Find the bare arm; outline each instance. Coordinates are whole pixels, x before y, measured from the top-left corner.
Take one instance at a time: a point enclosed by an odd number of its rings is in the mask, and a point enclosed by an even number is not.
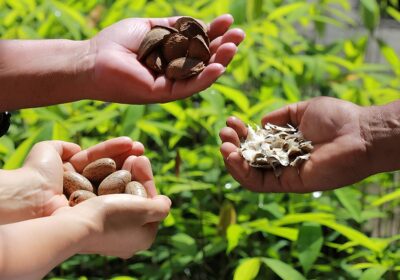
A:
[[[166,217],[171,203],[169,199],[163,196],[156,196],[150,199],[124,194],[108,195],[92,198],[74,207],[66,207],[60,208],[51,216],[0,226],[0,272],[1,278],[10,280],[19,279],[39,279],[43,277],[54,267],[71,256],[81,253],[89,253],[115,256],[123,258],[130,258],[138,251],[148,249],[153,242],[157,232],[158,222]]]
[[[93,67],[94,60],[88,55],[90,42],[86,41],[54,40],[5,40],[0,42],[0,110],[2,111],[30,107],[35,107],[67,102],[74,101],[86,98],[89,90],[90,71]]]

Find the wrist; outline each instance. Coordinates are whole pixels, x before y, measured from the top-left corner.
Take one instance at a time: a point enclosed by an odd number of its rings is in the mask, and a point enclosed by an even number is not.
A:
[[[398,143],[400,139],[400,100],[386,105],[366,107],[362,109],[363,111],[361,119],[361,128],[362,134],[367,146],[368,164],[370,167],[371,174],[392,171],[400,169],[400,160],[398,156],[400,153],[400,147]]]

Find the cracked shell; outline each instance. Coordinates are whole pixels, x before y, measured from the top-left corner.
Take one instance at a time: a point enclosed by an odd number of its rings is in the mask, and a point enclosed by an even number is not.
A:
[[[208,46],[209,42],[209,39],[207,33],[207,26],[202,23],[191,17],[182,17],[177,20],[175,24],[175,28],[182,34],[189,38],[192,38],[198,35],[201,35],[204,39]]]
[[[185,57],[187,53],[189,45],[189,39],[183,35],[178,33],[174,33],[167,36],[163,44],[163,47],[162,52],[165,59],[168,63],[175,59],[182,57]]]
[[[208,47],[202,36],[198,35],[197,35],[190,40],[190,42],[188,50],[188,57],[192,58],[196,58],[201,60],[205,63],[207,63],[210,59],[210,52]]]
[[[138,59],[141,60],[145,58],[150,52],[160,44],[162,43],[164,39],[167,35],[171,34],[171,30],[172,29],[159,26],[152,28],[149,32],[148,32],[143,40],[140,45],[138,53]]]
[[[158,50],[154,50],[146,57],[145,62],[146,66],[152,70],[157,73],[164,73],[165,67],[166,69],[166,64],[164,59],[160,51]]]
[[[185,79],[198,74],[204,70],[205,66],[203,62],[201,61],[202,60],[183,57],[181,57],[170,62],[166,70],[166,77],[169,79],[174,79],[178,80]]]

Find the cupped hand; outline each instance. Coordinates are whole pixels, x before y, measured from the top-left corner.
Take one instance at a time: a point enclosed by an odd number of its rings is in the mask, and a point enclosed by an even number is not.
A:
[[[363,108],[349,102],[327,97],[322,97],[290,105],[269,114],[262,119],[262,125],[268,122],[274,124],[283,126],[287,124],[291,124],[299,129],[307,140],[311,140],[314,147],[310,159],[304,162],[298,167],[286,167],[282,169],[282,174],[277,178],[272,171],[250,167],[238,152],[238,148],[247,135],[247,128],[243,122],[236,118],[232,117],[227,120],[227,126],[221,130],[220,135],[222,142],[221,150],[227,170],[241,185],[253,191],[262,192],[293,192],[300,193],[331,189],[354,183],[370,175],[371,171],[368,166],[368,161],[366,141],[362,127],[363,119]]]
[[[23,168],[24,169],[34,174],[36,189],[28,191],[33,195],[28,196],[35,201],[32,202],[38,210],[38,216],[46,216],[50,215],[58,208],[68,205],[68,201],[63,194],[63,170],[70,169],[80,172],[90,162],[103,157],[109,157],[115,160],[118,168],[121,168],[125,160],[132,155],[141,156],[145,150],[141,143],[132,141],[129,137],[119,137],[98,144],[85,150],[81,150],[79,146],[75,144],[61,141],[46,141],[36,144],[32,149],[26,159]]]
[[[208,34],[211,41],[210,46],[211,58],[209,63],[202,73],[187,80],[179,81],[168,80],[164,75],[156,77],[136,58],[140,44],[148,31],[155,25],[172,26],[179,17],[153,19],[139,18],[125,19],[103,30],[96,36],[90,40],[90,55],[95,60],[93,78],[95,87],[90,91],[90,98],[113,102],[128,103],[133,104],[160,103],[186,98],[207,88],[223,74],[226,67],[232,59],[237,50],[237,46],[244,38],[244,32],[239,29],[229,29],[234,20],[231,15],[222,15],[208,25]]]

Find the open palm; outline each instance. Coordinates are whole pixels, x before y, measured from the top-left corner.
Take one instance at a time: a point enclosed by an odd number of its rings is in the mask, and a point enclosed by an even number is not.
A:
[[[187,80],[179,81],[168,80],[164,75],[156,77],[136,58],[140,44],[148,31],[155,25],[172,26],[179,17],[154,19],[137,18],[125,19],[103,30],[91,40],[90,52],[95,58],[94,72],[95,98],[105,101],[136,104],[166,102],[184,98],[190,96],[207,88],[224,72],[226,65],[230,62],[237,50],[237,46],[244,38],[244,32],[239,29],[228,30],[234,19],[229,15],[224,15],[215,19],[209,26],[208,34],[211,41],[210,45],[211,59],[204,71],[197,76]]]
[[[237,149],[240,145],[240,140],[247,136],[247,129],[244,123],[236,118],[229,118],[227,122],[228,127],[222,129],[220,136],[223,142],[221,150],[227,169],[235,179],[248,189],[261,192],[309,192],[319,190],[325,190],[339,187],[356,182],[369,175],[368,164],[365,141],[360,124],[362,115],[362,108],[351,103],[336,99],[323,97],[291,105],[271,113],[262,119],[262,124],[269,123],[280,125],[292,124],[299,129],[307,140],[311,140],[314,146],[310,160],[303,162],[299,168],[293,167],[285,167],[277,178],[272,171],[257,169],[252,167],[238,154]]]
[[[41,195],[36,195],[35,203],[40,216],[46,216],[50,215],[59,208],[68,205],[68,201],[63,194],[63,174],[66,162],[70,168],[76,169],[80,173],[85,165],[99,158],[106,157],[112,158],[116,161],[118,169],[124,165],[126,160],[132,156],[141,156],[144,151],[143,145],[138,142],[133,142],[129,137],[119,137],[101,143],[82,151],[78,145],[71,143],[60,141],[46,141],[38,143],[34,146],[25,160],[24,167],[35,173],[39,183],[37,184],[40,189],[36,190],[29,190],[33,193],[38,193]]]

